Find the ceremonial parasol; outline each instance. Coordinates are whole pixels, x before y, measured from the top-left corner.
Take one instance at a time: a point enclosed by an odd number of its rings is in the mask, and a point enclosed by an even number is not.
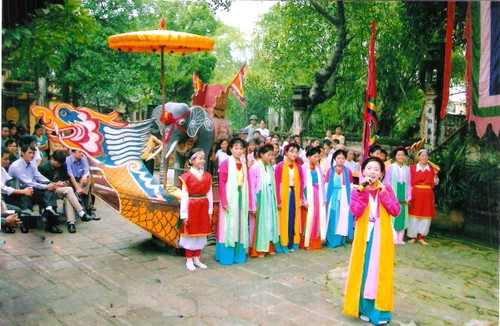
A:
[[[111,36],[108,38],[109,48],[121,51],[128,52],[160,53],[161,57],[161,79],[162,117],[164,116],[165,96],[164,73],[164,53],[181,53],[182,55],[193,52],[204,52],[213,50],[214,44],[214,40],[210,38],[188,33],[165,30],[165,19],[161,17],[159,30],[142,31],[125,33]],[[166,189],[166,162],[163,163],[163,185]],[[165,142],[162,149],[162,159],[165,160]],[[165,126],[162,127],[162,134],[164,137]]]

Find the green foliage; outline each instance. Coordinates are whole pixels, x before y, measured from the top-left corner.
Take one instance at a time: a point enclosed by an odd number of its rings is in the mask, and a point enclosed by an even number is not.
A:
[[[500,207],[498,197],[500,190],[500,161],[497,155],[489,157],[482,157],[477,161],[468,162],[465,171],[465,177],[467,184],[467,195],[465,203],[465,207],[473,207],[482,211],[490,212],[493,216],[497,215],[497,221],[500,211]]]
[[[158,29],[160,17],[165,15],[168,29],[203,35],[214,36],[219,24],[205,1],[175,2],[128,0],[103,1],[95,0],[84,0],[80,6],[80,0],[67,0],[64,5],[52,5],[36,13],[30,24],[10,31],[2,31],[9,41],[3,44],[4,65],[12,71],[12,78],[35,81],[40,77],[54,76],[51,81],[55,88],[61,90],[65,101],[98,109],[115,108],[123,104],[131,111],[148,105],[161,103],[161,77],[160,56],[152,54],[123,53],[109,49],[107,39],[110,35],[139,30]],[[196,72],[206,81],[210,80],[216,63],[216,57],[209,53],[183,55],[175,54],[165,56],[165,85],[167,101],[190,102],[192,93],[192,72]]]
[[[385,137],[400,138],[411,138],[418,127],[423,101],[420,79],[420,69],[425,58],[426,49],[430,43],[442,42],[445,28],[446,3],[398,2],[345,2],[345,11],[348,36],[351,40],[337,72],[338,82],[335,95],[312,112],[310,126],[323,131],[335,124],[342,124],[345,131],[359,134],[361,139],[362,113],[364,107],[371,20],[377,22],[376,47],[378,128],[378,134]],[[267,106],[284,109],[286,113],[285,130],[291,126],[291,109],[290,96],[292,87],[300,84],[311,85],[313,75],[323,67],[331,54],[337,37],[335,28],[306,1],[290,1],[276,5],[259,22],[260,29],[253,39],[253,53],[252,68],[260,67],[261,74],[256,82],[265,81],[262,91],[272,80],[273,96]],[[336,2],[319,2],[333,17],[336,10]],[[457,5],[457,26],[461,27],[465,6]],[[463,67],[459,62],[459,54],[463,45],[459,42],[454,59],[459,72]],[[460,83],[464,71],[453,74],[453,83]],[[266,99],[260,91],[256,96],[260,99]],[[247,83],[248,87],[259,87],[254,84]]]
[[[45,8],[38,9],[27,25],[8,30],[2,30],[4,39],[2,50],[3,66],[11,70],[13,78],[35,81],[40,77],[48,77],[51,73],[61,68],[70,51],[71,45],[76,43],[89,45],[91,41],[90,37],[94,31],[93,18],[89,15],[87,10],[81,6],[79,0],[66,0],[64,5],[56,4],[49,5]]]
[[[439,185],[436,186],[435,191],[435,199],[437,209],[447,214],[452,209],[462,209],[468,186],[465,177],[464,171],[466,164],[466,143],[457,137],[458,138],[453,139],[446,149],[442,149],[435,157],[435,163],[439,165],[440,169],[439,176]]]

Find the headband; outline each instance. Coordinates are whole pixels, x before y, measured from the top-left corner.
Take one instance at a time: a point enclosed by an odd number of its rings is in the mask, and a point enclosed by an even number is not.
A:
[[[194,153],[189,159],[190,161],[194,159],[200,155],[200,153],[204,153],[204,151],[198,151]]]
[[[420,149],[417,153],[418,158],[423,152],[429,153],[428,152],[428,150],[424,148],[422,149]]]

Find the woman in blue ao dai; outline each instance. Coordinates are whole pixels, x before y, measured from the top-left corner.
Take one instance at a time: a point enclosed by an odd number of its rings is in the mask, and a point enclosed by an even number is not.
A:
[[[336,150],[332,157],[332,167],[327,174],[327,223],[326,243],[328,247],[333,248],[347,245],[347,239],[352,240],[354,233],[354,219],[352,214],[349,209],[352,180],[352,173],[344,164],[347,154],[345,150]]]

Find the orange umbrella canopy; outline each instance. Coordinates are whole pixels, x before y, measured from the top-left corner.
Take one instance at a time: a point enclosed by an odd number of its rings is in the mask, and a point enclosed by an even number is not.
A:
[[[165,52],[175,53],[176,52],[184,54],[194,52],[202,52],[214,50],[214,40],[210,38],[188,33],[165,30],[165,22],[163,17],[160,22],[160,29],[158,30],[132,32],[115,35],[108,38],[109,48],[126,52],[161,52],[162,47]]]

